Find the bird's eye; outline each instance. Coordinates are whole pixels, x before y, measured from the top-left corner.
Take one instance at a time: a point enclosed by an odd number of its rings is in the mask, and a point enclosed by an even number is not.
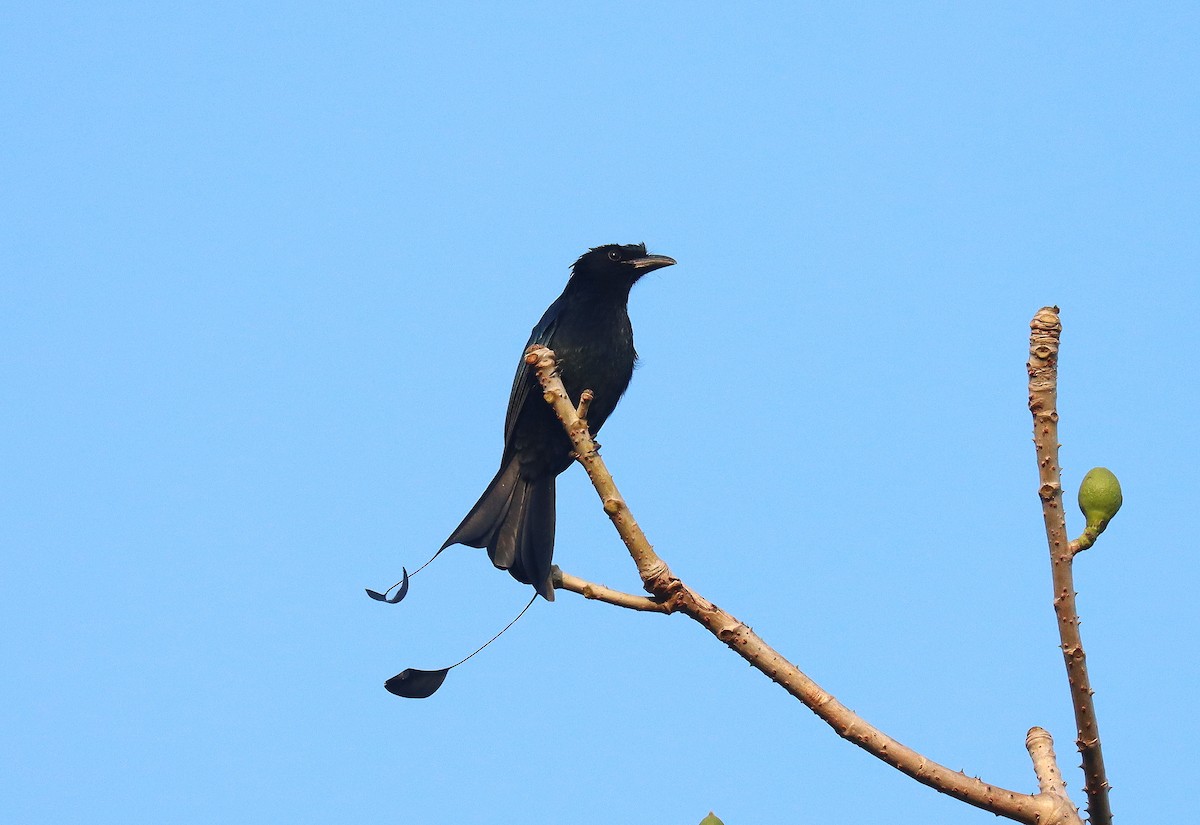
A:
[[[608,253],[608,258],[613,261],[617,261],[621,260],[621,253],[617,250],[613,250]]]

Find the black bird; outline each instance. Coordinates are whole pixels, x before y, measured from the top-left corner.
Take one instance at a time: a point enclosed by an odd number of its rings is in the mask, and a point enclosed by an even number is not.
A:
[[[456,543],[487,549],[492,563],[552,601],[555,594],[550,580],[555,530],[555,480],[572,462],[572,446],[554,412],[544,400],[534,369],[523,361],[523,350],[508,404],[501,467],[481,497],[438,552]],[[534,328],[526,345],[541,344],[554,350],[565,389],[576,405],[585,388],[595,393],[586,418],[593,436],[602,427],[628,386],[637,358],[627,306],[631,286],[648,272],[677,263],[670,257],[648,254],[644,245],[612,245],[594,247],[574,262],[568,284]]]

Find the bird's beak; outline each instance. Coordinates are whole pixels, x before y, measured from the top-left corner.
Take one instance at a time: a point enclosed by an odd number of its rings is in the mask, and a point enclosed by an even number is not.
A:
[[[638,271],[639,275],[644,274],[657,269],[673,265],[677,263],[674,259],[667,256],[659,255],[648,255],[644,257],[630,260],[626,262]]]

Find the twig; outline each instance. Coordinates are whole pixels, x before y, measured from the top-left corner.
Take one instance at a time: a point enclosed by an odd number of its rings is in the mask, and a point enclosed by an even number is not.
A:
[[[593,390],[588,389],[584,389],[581,394],[579,403],[576,412],[578,418],[586,422],[590,405],[594,398]]]
[[[1045,730],[1039,727],[1034,727],[1029,730],[1026,740],[1026,746],[1032,761],[1042,795],[1047,795],[1059,799],[1058,821],[1063,822],[1078,821],[1078,812],[1066,793],[1066,786],[1058,766],[1051,735]]]
[[[1093,528],[1088,528],[1076,539],[1071,541],[1069,545],[1069,553],[1073,556],[1090,548],[1095,542],[1099,535],[1099,531]]]
[[[1026,746],[1032,760],[1034,769],[1042,792],[1066,796],[1065,783],[1059,770],[1053,747],[1053,741],[1049,732],[1039,727],[1034,727],[1029,730],[1026,740]]]
[[[1060,797],[1050,793],[1024,794],[994,786],[929,760],[861,719],[776,651],[746,625],[684,584],[654,551],[629,510],[597,451],[586,424],[582,422],[558,375],[553,351],[536,345],[528,349],[525,362],[535,367],[548,403],[552,406],[572,441],[578,459],[584,467],[636,565],[645,588],[669,611],[685,613],[809,708],[841,736],[899,770],[934,789],[991,812],[1030,825],[1083,825],[1077,816],[1065,816]]]
[[[1029,407],[1032,414],[1044,522],[1050,553],[1055,608],[1078,734],[1077,745],[1082,757],[1090,825],[1111,825],[1112,817],[1109,799],[1109,785],[1106,776],[1096,715],[1076,608],[1072,563],[1074,554],[1086,548],[1081,541],[1069,542],[1063,509],[1056,403],[1059,342],[1062,329],[1057,307],[1043,307],[1031,321],[1030,354],[1027,366],[1029,375]]]
[[[617,606],[639,611],[666,613],[671,612],[667,605],[656,599],[626,593],[579,578],[563,571],[556,564],[552,570],[552,582],[555,588],[578,593],[586,598],[605,602]]]

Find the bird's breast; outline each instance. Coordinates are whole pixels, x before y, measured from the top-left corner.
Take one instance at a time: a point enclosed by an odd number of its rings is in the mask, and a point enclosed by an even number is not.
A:
[[[595,394],[588,420],[594,433],[613,410],[630,382],[636,358],[631,325],[627,313],[605,316],[599,314],[573,320],[577,322],[557,329],[552,346],[557,356],[565,389],[576,403],[583,390],[590,389]]]

